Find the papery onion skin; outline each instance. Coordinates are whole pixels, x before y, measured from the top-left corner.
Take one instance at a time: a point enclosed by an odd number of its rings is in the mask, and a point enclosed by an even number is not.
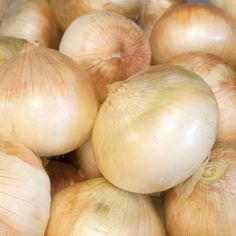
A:
[[[187,179],[198,168],[209,153],[215,141],[218,118],[218,107],[214,96],[211,90],[205,82],[198,76],[180,67],[171,65],[159,65],[150,68],[131,77],[125,81],[112,84],[109,89],[109,94],[106,100],[101,106],[93,129],[92,142],[95,159],[99,169],[105,178],[115,185],[121,188],[132,192],[143,193],[154,193],[166,190]]]
[[[50,196],[50,184],[48,176],[43,168],[40,159],[35,156],[31,151],[21,144],[14,141],[1,140],[0,145],[0,167],[1,171],[0,180],[1,185],[0,200],[1,209],[0,214],[0,221],[1,235],[13,236],[24,235],[28,235],[35,236],[44,235],[49,217],[51,197]]]
[[[97,113],[97,102],[93,88],[87,75],[74,61],[57,51],[27,43],[21,52],[0,66],[0,111],[2,115],[0,117],[0,136],[14,137],[15,139],[20,141],[41,157],[50,157],[64,154],[75,149],[85,142],[91,134],[92,127]]]
[[[81,16],[90,12],[97,11],[112,11],[130,18],[133,20],[138,21],[140,18],[142,13],[143,7],[145,3],[141,0],[75,0],[77,1],[71,0],[66,1],[62,0],[51,0],[51,4],[53,8],[57,21],[61,29],[65,31],[72,22],[77,18]]]
[[[60,51],[75,60],[80,66],[86,70],[95,83],[95,88],[99,101],[103,102],[107,95],[107,85],[115,81],[123,80],[143,69],[147,68],[150,64],[151,56],[151,52],[149,42],[138,25],[125,17],[112,12],[92,12],[76,19],[65,32],[63,36],[59,47]]]
[[[172,58],[180,54],[191,52],[201,52],[213,54],[221,58],[225,61],[235,66],[236,64],[236,40],[235,42],[236,34],[236,27],[234,22],[231,18],[224,14],[222,10],[210,5],[204,4],[183,4],[172,9],[159,20],[155,25],[151,35],[152,61],[155,64],[168,61]]]
[[[214,93],[219,107],[220,116],[219,117],[219,126],[217,134],[217,142],[232,142],[236,143],[236,84],[236,71],[229,65],[219,58],[215,56],[210,54],[198,53],[189,53],[180,55],[172,59],[169,63],[176,65],[182,66],[186,69],[192,71],[200,76],[210,86]]]
[[[173,190],[166,193],[165,210],[167,230],[171,236],[184,236],[188,235],[195,236],[234,236],[236,233],[236,156],[236,149],[232,146],[218,148],[213,150],[212,159],[201,179],[198,181],[190,195],[185,196],[185,190],[187,182],[181,186],[182,191],[178,189],[178,194]],[[213,171],[216,170],[215,176],[210,174],[215,172]]]
[[[142,236],[146,235],[151,236],[164,236],[165,234],[163,226],[159,217],[149,197],[148,196],[133,194],[122,190],[112,185],[103,178],[96,178],[96,179],[85,181],[72,186],[59,193],[52,199],[51,214],[46,233],[46,236],[62,236],[66,235],[75,236],[132,236]]]
[[[77,169],[70,165],[62,162],[50,160],[46,167],[46,170],[49,176],[51,184],[51,195],[52,197],[59,192],[68,187],[78,182],[84,181],[83,180],[82,176],[80,176]]]
[[[31,42],[39,42],[46,47],[57,48],[59,43],[59,39],[60,35],[56,24],[54,18],[51,7],[47,0],[29,0],[25,1],[19,1],[15,3],[10,9],[10,10],[6,16],[3,20],[0,26],[0,36],[11,36],[24,39]]]

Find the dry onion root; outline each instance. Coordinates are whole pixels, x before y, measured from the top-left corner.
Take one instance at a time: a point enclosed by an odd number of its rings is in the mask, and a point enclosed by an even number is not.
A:
[[[97,103],[94,91],[90,81],[87,75],[74,61],[57,51],[29,43],[26,43],[22,51],[0,66],[0,114],[0,136],[14,137],[15,139],[20,141],[41,157],[47,157],[61,155],[76,149],[90,137],[93,125],[97,112]]]
[[[206,83],[197,75],[177,66],[169,65],[161,65],[152,67],[129,78],[128,80],[114,83],[109,87],[109,95],[105,101],[101,106],[93,129],[92,142],[95,159],[99,169],[105,178],[115,185],[128,191],[140,193],[154,193],[166,190],[185,180],[194,173],[208,155],[215,141],[217,128],[218,116],[218,107],[213,93]]]
[[[228,147],[230,146],[214,149],[212,155],[212,159],[207,165],[202,175],[193,189],[193,191],[187,194],[186,193],[189,187],[188,181],[182,185],[178,186],[173,190],[169,191],[166,196],[165,209],[167,228],[168,231],[171,236],[184,236],[188,235],[195,236],[232,236],[236,235],[236,155],[236,151],[235,147]]]
[[[63,236],[67,235],[74,236],[89,236],[93,235],[100,236],[149,236],[165,236],[163,225],[149,197],[148,196],[133,194],[122,190],[113,186],[103,178],[98,178],[91,180],[85,181],[72,186],[59,193],[52,199],[51,214],[46,233],[46,236]]]
[[[19,143],[7,141],[0,141],[0,171],[1,169],[0,180],[1,187],[0,196],[0,223],[1,235],[14,236],[18,235],[27,236],[27,235],[34,236],[44,235],[49,217],[51,200],[50,195],[50,184],[48,176],[43,168],[40,159],[35,156],[31,151],[21,144]]]
[[[107,95],[107,85],[115,81],[123,80],[143,69],[147,68],[150,64],[151,52],[148,40],[144,35],[140,27],[130,20],[118,14],[110,12],[92,12],[76,19],[65,32],[63,36],[59,47],[61,52],[69,56],[73,59],[83,68],[87,71],[95,83],[95,89],[100,102],[104,101]]]
[[[183,4],[170,10],[156,23],[151,35],[151,39],[150,39],[152,51],[152,59],[154,64],[168,61],[172,58],[180,54],[191,52],[200,52],[213,54],[221,58],[225,61],[235,66],[236,64],[236,27],[234,21],[221,10],[213,6],[204,4]]]

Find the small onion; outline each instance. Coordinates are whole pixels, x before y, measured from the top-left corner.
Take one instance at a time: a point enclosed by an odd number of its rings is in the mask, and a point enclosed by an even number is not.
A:
[[[195,186],[189,185],[189,180],[185,183],[168,192],[166,196],[165,206],[166,224],[170,236],[184,236],[188,235],[195,236],[232,236],[236,235],[236,156],[236,148],[228,146],[214,149],[211,158],[213,159],[207,164],[203,173],[198,180]],[[194,188],[190,193],[189,188]]]
[[[13,2],[10,10],[3,20],[0,26],[0,36],[11,36],[28,40],[26,41],[34,42],[36,41],[40,43],[45,46],[54,48],[58,46],[59,40],[59,34],[53,15],[51,8],[47,0],[29,0],[25,1],[21,1]]]
[[[15,139],[20,141],[41,157],[48,156],[55,156],[63,154],[73,150],[77,148],[89,138],[97,112],[97,103],[94,91],[86,73],[78,67],[78,65],[69,58],[55,50],[27,43],[21,51],[21,52],[0,66],[0,136],[14,137]]]
[[[43,168],[40,159],[35,156],[31,151],[21,144],[11,141],[0,141],[0,167],[1,171],[0,178],[1,189],[0,194],[0,234],[6,236],[15,236],[20,235],[25,236],[29,235],[34,236],[44,235],[49,218],[51,197],[50,199],[50,184],[48,176]]]
[[[75,155],[80,169],[80,173],[87,179],[89,179],[99,177],[101,176],[101,174],[99,170],[95,161],[92,146],[91,139],[89,139],[75,151]]]
[[[234,21],[229,17],[225,15],[223,11],[213,6],[204,4],[183,4],[176,7],[167,12],[155,25],[151,35],[151,44],[153,60],[154,64],[168,61],[172,58],[180,54],[191,52],[201,52],[213,54],[234,65],[236,65],[236,27]]]
[[[72,186],[59,193],[52,199],[51,214],[46,233],[46,236],[63,236],[67,235],[74,236],[165,236],[164,228],[158,215],[154,208],[149,196],[135,194],[127,192],[113,186],[103,178],[96,178],[96,179],[85,181]]]
[[[97,11],[112,11],[130,18],[133,20],[138,21],[141,17],[144,4],[146,0],[65,0],[51,0],[51,3],[58,23],[61,29],[65,31],[71,23],[73,21],[77,18],[81,16],[90,12]]]
[[[78,170],[72,166],[63,162],[55,161],[50,160],[46,167],[46,170],[49,176],[51,184],[51,195],[52,197],[59,192],[68,187],[78,182],[84,181],[83,180],[83,178],[78,174]]]
[[[132,192],[143,193],[154,193],[166,190],[185,180],[194,173],[208,155],[215,141],[218,117],[218,108],[214,95],[211,90],[203,80],[197,75],[177,66],[169,65],[150,66],[150,68],[133,76],[125,81],[112,84],[109,89],[109,94],[106,100],[101,106],[94,126],[92,138],[93,149],[96,162],[101,172],[110,182],[119,187]]]
[[[59,47],[61,52],[69,56],[77,62],[83,68],[87,71],[95,83],[95,87],[100,103],[106,98],[107,92],[107,85],[115,81],[123,80],[141,70],[148,67],[150,63],[151,54],[150,47],[148,40],[144,35],[140,27],[130,20],[118,14],[110,12],[92,12],[76,19],[65,32],[63,36]]]
[[[217,135],[217,141],[222,142],[232,142],[236,143],[236,85],[236,71],[231,67],[220,59],[215,56],[210,54],[196,53],[191,53],[178,56],[169,62],[176,65],[182,66],[186,69],[190,70],[201,76],[205,81],[210,86],[214,93],[218,103],[220,115],[218,132]]]

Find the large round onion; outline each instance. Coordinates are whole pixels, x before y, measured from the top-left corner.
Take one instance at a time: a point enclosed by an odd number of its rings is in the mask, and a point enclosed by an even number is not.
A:
[[[150,63],[151,54],[150,47],[148,40],[144,35],[140,27],[130,20],[118,14],[110,12],[92,12],[76,19],[65,32],[63,36],[59,47],[61,52],[73,58],[83,68],[87,71],[95,83],[95,87],[100,103],[106,98],[107,92],[107,85],[115,81],[123,80],[141,70],[148,67]]]
[[[94,91],[87,75],[74,61],[57,51],[28,43],[24,47],[17,55],[0,66],[0,136],[13,137],[23,143],[40,156],[52,156],[64,154],[75,149],[89,138],[97,112],[97,103]]]
[[[183,53],[192,52],[199,52],[210,53],[220,57],[226,61],[236,66],[236,26],[233,20],[229,17],[225,15],[223,11],[213,6],[204,4],[183,4],[172,9],[166,14],[156,23],[151,36],[151,43],[153,62],[154,63],[164,62],[169,60],[173,57]]]
[[[124,82],[118,82],[111,85],[109,89],[109,96],[100,108],[93,130],[92,141],[94,154],[98,167],[103,175],[113,184],[128,191],[143,193],[153,193],[165,190],[187,179],[198,168],[209,153],[214,143],[217,129],[218,111],[217,103],[211,90],[203,80],[198,76],[180,67],[169,65],[162,65],[160,66],[154,66],[133,76]]]
[[[215,56],[210,54],[196,53],[188,53],[176,57],[171,60],[170,63],[181,66],[196,73],[202,77],[212,89],[216,97],[218,104],[220,113],[219,126],[217,136],[217,141],[230,142],[236,142],[236,84],[236,71],[231,67],[223,61]]]
[[[165,206],[166,224],[170,236],[184,236],[188,235],[195,236],[232,236],[236,235],[236,155],[236,151],[235,147],[221,147],[214,150],[212,154],[212,159],[205,168],[204,172],[194,187],[188,184],[190,180],[183,184],[168,192],[166,196]],[[193,188],[192,192],[188,193],[190,188]]]

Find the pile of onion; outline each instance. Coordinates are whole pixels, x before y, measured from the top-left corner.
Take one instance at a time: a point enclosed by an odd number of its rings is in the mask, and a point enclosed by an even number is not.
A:
[[[112,185],[103,178],[96,178],[96,179],[85,181],[74,185],[57,194],[52,200],[50,221],[47,227],[46,236],[63,236],[67,235],[74,236],[89,236],[93,235],[106,236],[125,236],[165,236],[164,228],[160,219],[149,197],[149,196],[135,194],[124,191]]]
[[[121,188],[132,192],[143,193],[153,193],[163,191],[172,187],[180,183],[189,177],[197,170],[209,153],[215,141],[217,129],[218,117],[218,108],[214,95],[209,87],[199,76],[180,67],[166,64],[166,65],[154,66],[129,78],[128,80],[114,83],[109,87],[109,93],[107,98],[101,106],[93,129],[92,142],[95,159],[99,169],[105,178],[115,185]]]
[[[147,68],[150,64],[151,55],[150,46],[148,40],[144,35],[140,27],[132,21],[118,14],[110,12],[92,12],[76,19],[69,27],[64,34],[59,47],[61,52],[69,56],[77,62],[80,66],[86,70],[93,80],[95,84],[95,89],[100,102],[104,101],[107,95],[107,85],[115,81],[123,80],[143,69]]]
[[[171,236],[184,236],[188,235],[195,236],[231,236],[235,235],[236,229],[236,150],[234,146],[222,146],[213,150],[210,162],[205,167],[201,175],[192,182],[192,179],[170,191],[166,195],[165,210],[167,230]]]
[[[59,155],[72,151],[82,144],[91,136],[91,132],[97,112],[97,102],[94,91],[88,76],[74,61],[57,51],[29,43],[27,43],[19,53],[0,66],[0,136],[12,137],[22,142],[34,152],[42,157],[47,156],[47,157]]]
[[[181,54],[191,52],[201,52],[214,54],[219,57],[235,66],[236,64],[236,26],[234,21],[221,10],[213,6],[204,4],[183,4],[171,9],[158,20],[153,29],[150,40],[151,44],[153,64],[169,61],[171,58]]]

